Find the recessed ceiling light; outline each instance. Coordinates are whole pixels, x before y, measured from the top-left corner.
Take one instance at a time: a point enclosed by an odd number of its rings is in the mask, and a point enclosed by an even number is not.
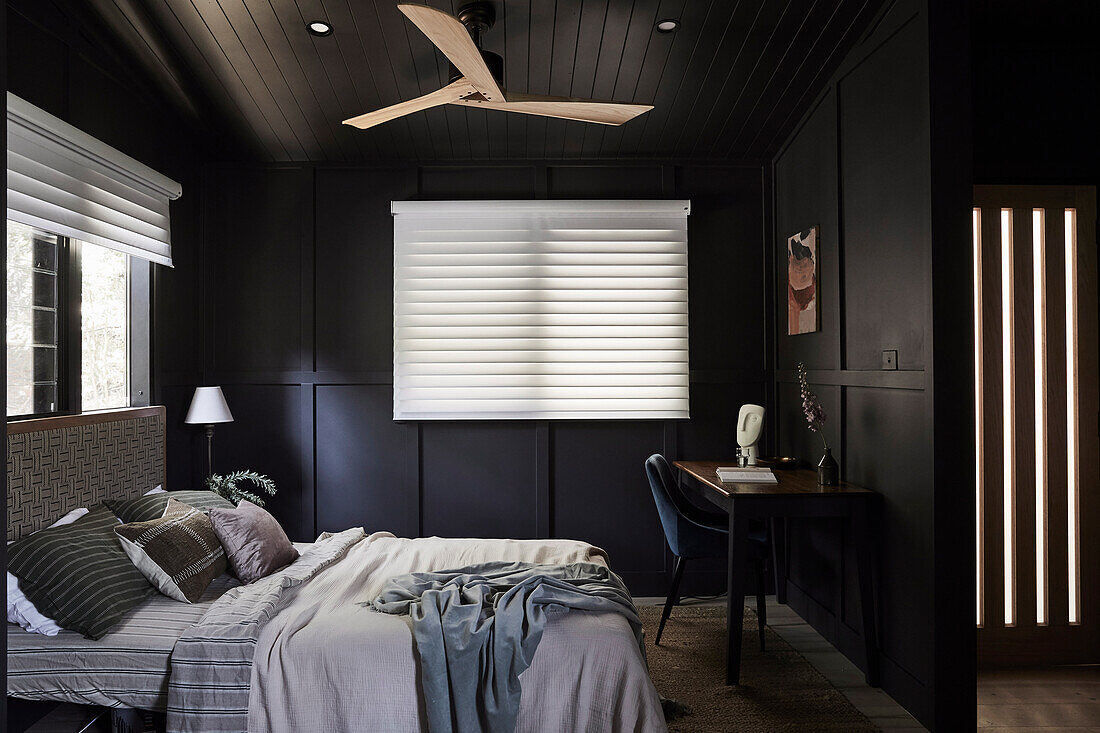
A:
[[[680,21],[675,19],[664,19],[656,23],[656,30],[661,33],[670,33],[678,29],[680,25]]]
[[[328,23],[323,21],[313,21],[308,24],[308,29],[310,33],[316,36],[327,36],[332,34],[333,30],[332,26]]]

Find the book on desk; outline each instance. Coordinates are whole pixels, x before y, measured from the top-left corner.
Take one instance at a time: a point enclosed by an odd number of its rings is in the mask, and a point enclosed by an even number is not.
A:
[[[727,467],[719,466],[716,470],[719,480],[724,483],[756,483],[777,484],[778,480],[770,468],[761,466],[747,466],[739,467],[735,466]]]

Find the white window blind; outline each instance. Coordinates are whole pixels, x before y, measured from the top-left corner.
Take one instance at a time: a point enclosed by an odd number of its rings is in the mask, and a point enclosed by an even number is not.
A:
[[[178,198],[182,192],[179,184],[9,92],[7,98],[7,219],[58,234],[106,247],[168,266],[172,266],[168,201]]]
[[[599,419],[688,418],[687,201],[560,201],[494,201],[394,202],[394,417],[398,420],[507,419]]]

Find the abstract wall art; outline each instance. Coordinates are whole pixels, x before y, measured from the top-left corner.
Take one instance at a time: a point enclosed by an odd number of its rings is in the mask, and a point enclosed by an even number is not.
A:
[[[787,238],[788,300],[788,335],[796,335],[820,331],[820,320],[818,304],[819,238],[819,228],[815,226]]]

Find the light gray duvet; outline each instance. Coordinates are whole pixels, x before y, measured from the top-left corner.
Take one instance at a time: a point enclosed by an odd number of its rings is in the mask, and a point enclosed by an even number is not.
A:
[[[376,613],[368,607],[389,579],[412,572],[434,571],[496,561],[562,565],[583,562],[607,565],[603,551],[584,543],[561,540],[404,539],[378,532],[351,545],[341,559],[293,590],[292,596],[259,632],[251,672],[247,730],[254,732],[383,730],[393,732],[427,730],[416,653],[408,618]],[[529,668],[519,677],[522,689],[516,731],[666,731],[660,703],[630,624],[620,613],[550,610],[540,644]]]
[[[360,527],[320,540],[288,567],[256,582],[229,590],[211,606],[197,623],[186,630],[175,644],[171,657],[171,674],[168,687],[167,730],[211,733],[222,731],[245,731],[248,727],[250,676],[260,631],[293,600],[296,591],[324,570],[338,563],[365,535]]]
[[[410,616],[421,668],[421,690],[424,698],[428,728],[432,733],[481,733],[485,731],[514,731],[521,695],[520,677],[536,654],[550,610],[585,611],[620,614],[630,623],[643,658],[645,654],[641,622],[627,588],[604,564],[583,562],[555,565],[494,561],[441,572],[419,572],[392,578],[372,605],[381,612]]]
[[[583,562],[607,565],[603,551],[583,543],[563,540],[403,539],[384,532],[366,536],[359,528],[321,538],[286,569],[253,584],[230,590],[178,641],[173,652],[168,708],[168,731],[243,731],[281,733],[288,731],[421,731],[427,728],[415,644],[407,618],[378,613],[369,606],[389,579],[412,572],[439,570],[494,561],[562,565]],[[609,731],[666,731],[660,703],[631,627],[620,613],[549,610],[540,646],[529,668],[518,677],[522,688],[516,731]]]

